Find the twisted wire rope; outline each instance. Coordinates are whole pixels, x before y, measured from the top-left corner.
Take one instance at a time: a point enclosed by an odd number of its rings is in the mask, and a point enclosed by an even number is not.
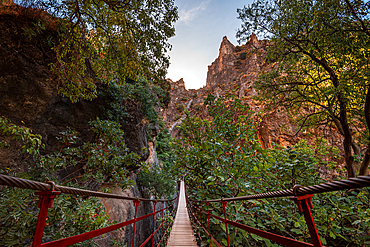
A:
[[[293,196],[295,195],[302,196],[300,195],[314,194],[349,189],[355,189],[370,186],[370,174],[365,176],[360,176],[356,178],[351,178],[337,181],[329,182],[311,186],[303,187],[303,186],[296,189],[296,195],[293,189],[269,192],[245,196],[199,201],[202,202],[210,202],[231,201],[246,200]],[[64,186],[56,185],[53,183],[44,183],[0,174],[0,185],[43,191],[53,189],[64,193],[85,196],[93,196],[106,198],[110,198],[130,200],[150,201],[165,202],[172,201],[176,198],[169,200],[140,198],[123,196],[119,195],[81,189]]]
[[[225,198],[209,200],[202,200],[197,202],[212,202],[231,201],[248,200],[257,199],[274,198],[278,197],[299,196],[310,194],[316,194],[335,191],[350,189],[354,189],[366,187],[370,186],[370,175],[364,175],[366,176],[361,176],[354,178],[345,179],[337,181],[329,182],[311,186],[304,187],[302,186],[297,187],[295,190],[291,189],[286,190],[269,192],[251,195],[237,197]],[[192,201],[198,201],[194,200],[188,199]]]
[[[133,197],[121,196],[121,195],[105,193],[103,192],[93,191],[76,188],[64,186],[56,185],[52,182],[44,183],[36,181],[9,176],[0,174],[0,185],[7,186],[15,187],[34,190],[43,191],[53,190],[60,191],[63,193],[84,196],[92,196],[104,198],[109,198],[129,200],[136,201],[146,201],[165,202],[169,202],[175,200],[175,198],[169,200],[157,199],[152,199]]]

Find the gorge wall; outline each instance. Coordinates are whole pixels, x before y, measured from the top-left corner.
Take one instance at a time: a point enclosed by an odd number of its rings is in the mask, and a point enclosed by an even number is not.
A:
[[[108,99],[99,97],[92,101],[81,100],[76,103],[58,95],[58,83],[55,77],[49,70],[49,64],[55,61],[55,56],[48,41],[45,37],[52,37],[57,40],[58,36],[53,26],[48,26],[43,33],[38,33],[33,37],[25,36],[25,30],[32,29],[32,21],[38,18],[50,18],[42,13],[19,8],[14,5],[0,8],[0,117],[7,117],[13,124],[30,128],[36,134],[41,134],[45,149],[40,151],[45,155],[60,150],[63,144],[58,141],[59,133],[70,128],[76,130],[77,139],[74,146],[78,146],[92,139],[89,122],[104,115],[104,110],[100,107],[107,104]],[[247,43],[241,46],[234,46],[225,36],[222,40],[218,57],[208,68],[206,87],[196,90],[187,90],[182,79],[176,82],[169,80],[171,88],[170,92],[171,100],[167,108],[160,110],[162,116],[173,136],[178,136],[177,127],[185,116],[184,111],[187,108],[191,115],[207,118],[207,111],[204,101],[208,94],[212,94],[217,97],[230,93],[234,93],[251,107],[258,119],[258,113],[265,107],[252,98],[257,94],[253,86],[261,71],[270,69],[271,64],[266,62],[264,58],[266,54],[266,41],[258,40],[256,36],[252,35]],[[125,133],[125,142],[130,150],[140,155],[142,161],[155,160],[154,144],[150,140],[150,136],[143,112],[135,101],[128,99],[121,102],[127,113],[120,123]],[[262,147],[269,148],[273,142],[284,146],[293,145],[303,138],[310,140],[309,133],[301,133],[294,135],[297,129],[286,114],[278,109],[273,109],[262,117],[258,129],[258,137]],[[0,147],[0,169],[8,168],[17,171],[26,171],[29,167],[32,160],[27,154],[22,154],[20,150],[20,143],[5,136],[0,137],[10,143],[10,148],[4,149]],[[112,221],[117,221],[121,222],[132,218],[134,214],[134,207],[132,202],[103,199],[102,201]],[[109,246],[110,239],[124,240],[125,244],[131,246],[132,226],[127,226],[124,231],[119,231],[97,238],[98,246]],[[108,183],[91,185],[91,189],[110,188],[114,193],[132,197],[151,197],[144,190],[136,185],[129,189],[124,190],[115,188]],[[151,234],[152,218],[137,223],[135,241],[137,246]],[[151,203],[140,203],[138,210],[138,216],[153,212],[153,207]],[[341,141],[340,137],[318,131],[335,145]],[[130,167],[130,178],[135,181],[137,167]],[[99,87],[104,88],[105,86],[96,82]]]
[[[7,6],[1,5],[0,11],[0,116],[8,119],[14,124],[32,129],[33,133],[41,135],[45,148],[40,151],[45,155],[60,150],[63,144],[58,141],[58,137],[62,131],[66,131],[67,127],[76,130],[77,141],[73,146],[79,146],[93,138],[93,134],[90,130],[89,121],[94,120],[98,117],[103,118],[102,106],[107,104],[107,99],[100,97],[92,101],[79,100],[76,104],[67,99],[58,95],[58,82],[49,69],[49,64],[55,61],[55,56],[48,41],[47,37],[52,37],[56,42],[58,38],[56,30],[51,26],[47,27],[45,31],[38,33],[33,37],[25,36],[25,30],[34,28],[32,21],[39,18],[50,18],[41,16],[45,13],[32,9],[23,8],[12,4]],[[149,136],[147,126],[141,123],[145,116],[139,106],[134,100],[126,99],[122,104],[128,114],[120,123],[125,133],[125,142],[130,150],[140,155],[142,161],[149,159]],[[0,148],[0,169],[10,169],[16,172],[27,171],[32,163],[32,159],[29,155],[22,153],[19,142],[12,140],[8,136],[0,135],[1,141],[5,140],[10,144],[10,148]],[[131,201],[114,200],[103,199],[102,201],[112,221],[125,221],[133,217],[135,209]],[[116,231],[96,239],[100,246],[109,246],[112,239],[120,241],[124,240],[127,245],[131,246],[133,226],[129,226],[123,231]],[[124,190],[112,187],[108,184],[94,184],[89,187],[95,190],[100,188],[109,187],[117,194],[134,197],[143,197],[150,198],[148,194],[136,185],[132,188]],[[152,232],[148,226],[152,226],[152,216],[136,224],[136,246],[143,242]],[[138,210],[138,216],[153,212],[152,203],[140,203]],[[129,167],[131,180],[136,180],[135,174],[137,167]],[[99,87],[105,86],[96,82]],[[66,171],[66,175],[72,171]],[[60,174],[62,180],[64,174]]]
[[[301,132],[297,133],[297,126],[293,124],[288,115],[281,109],[272,109],[267,111],[267,106],[260,103],[253,98],[257,93],[254,87],[254,83],[262,71],[268,71],[274,63],[266,61],[266,46],[269,43],[265,40],[258,40],[256,36],[252,34],[249,40],[246,44],[239,46],[235,46],[224,36],[219,49],[219,55],[215,60],[208,68],[206,86],[197,90],[187,90],[183,79],[174,82],[169,79],[171,86],[171,101],[168,108],[161,113],[173,136],[179,136],[177,128],[185,117],[184,110],[186,107],[192,116],[196,115],[202,118],[207,118],[207,110],[203,102],[209,93],[217,97],[226,95],[230,93],[235,94],[244,102],[249,105],[254,114],[258,129],[258,138],[260,143],[263,148],[269,148],[274,143],[284,146],[291,146],[297,143],[302,139],[306,139],[312,144],[315,137],[320,136],[328,140],[331,144],[342,148],[342,137],[334,131],[328,131],[322,128],[318,128],[309,132]],[[336,176],[338,174],[329,172],[322,166],[320,173],[329,178]],[[341,164],[345,163],[343,158]],[[259,113],[264,112],[262,116]]]

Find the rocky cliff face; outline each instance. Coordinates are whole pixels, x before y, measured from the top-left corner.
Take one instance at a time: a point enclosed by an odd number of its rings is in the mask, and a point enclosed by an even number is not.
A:
[[[186,108],[194,115],[198,115],[202,117],[207,117],[207,112],[205,106],[203,106],[204,100],[208,94],[212,94],[218,97],[231,92],[238,95],[244,101],[248,103],[252,110],[256,112],[260,111],[263,106],[258,104],[251,98],[257,94],[252,84],[257,80],[259,73],[263,70],[268,70],[270,65],[263,60],[266,54],[265,46],[268,42],[258,40],[256,36],[252,35],[247,43],[241,46],[236,47],[224,36],[219,49],[219,56],[208,68],[207,79],[207,83],[205,87],[197,90],[186,90],[182,79],[176,82],[171,82],[171,101],[168,108],[164,111],[163,116],[174,136],[177,132],[175,126],[180,124],[181,118],[185,117],[182,110]],[[263,119],[259,129],[259,138],[262,146],[266,148],[269,147],[271,142],[286,145],[290,145],[296,143],[299,138],[285,138],[281,126],[289,126],[289,131],[294,132],[295,128],[290,122],[287,115],[273,111]]]
[[[247,102],[253,111],[257,111],[261,108],[251,97],[257,94],[252,84],[257,78],[261,70],[266,70],[270,66],[263,60],[266,54],[265,47],[266,41],[259,41],[255,35],[252,35],[250,39],[245,45],[236,47],[224,36],[220,46],[218,58],[208,67],[207,80],[206,86],[197,90],[186,90],[183,79],[176,82],[170,81],[171,85],[171,101],[168,108],[162,114],[174,136],[176,132],[176,127],[184,116],[183,109],[188,108],[191,114],[206,117],[207,113],[205,106],[203,106],[204,100],[208,94],[212,94],[218,97],[232,92]],[[269,140],[266,139],[264,145],[268,146]]]
[[[48,27],[44,32],[38,33],[33,37],[25,36],[25,30],[34,28],[32,23],[34,19],[40,18],[40,12],[10,4],[9,6],[2,6],[0,12],[0,116],[8,118],[13,124],[30,128],[36,134],[41,134],[45,149],[41,151],[44,155],[59,150],[62,145],[57,138],[60,132],[70,128],[76,130],[78,138],[75,145],[78,146],[91,140],[93,134],[90,130],[89,122],[103,115],[101,106],[105,104],[105,99],[99,98],[92,101],[81,100],[74,104],[68,99],[57,95],[58,84],[50,70],[48,64],[55,61],[55,57],[47,38],[57,42],[57,34],[53,27]],[[139,154],[144,161],[149,157],[148,131],[146,125],[140,124],[145,117],[137,103],[127,98],[123,103],[128,114],[120,123],[125,133],[125,140],[130,150]],[[14,171],[23,171],[27,169],[31,160],[26,154],[21,154],[19,144],[5,136],[0,135],[1,140],[6,139],[10,144],[11,148],[0,148],[0,168],[10,168]],[[129,219],[133,216],[134,210],[132,203],[119,200],[102,200],[112,221],[124,221]],[[132,227],[126,227],[125,231],[113,233],[98,239],[100,246],[110,246],[110,240],[114,238],[119,241],[123,240],[131,246]],[[152,217],[137,223],[136,239],[137,247],[152,233],[148,225],[152,226]],[[132,189],[123,190],[111,187],[115,193],[136,197],[150,197],[135,185]],[[153,212],[153,206],[149,203],[140,203],[138,215],[142,215]],[[135,167],[131,167],[131,179],[136,180],[134,172]]]
[[[233,69],[234,65],[234,61],[236,60],[235,51],[235,46],[228,40],[226,36],[224,36],[219,51],[219,55],[217,59],[209,66],[208,65],[207,80],[206,87],[213,88],[220,84],[224,82],[228,82],[234,78],[237,72]]]
[[[258,138],[262,147],[267,149],[273,143],[279,144],[285,146],[290,146],[295,144],[301,139],[314,140],[313,136],[320,136],[326,138],[334,145],[341,147],[342,138],[334,132],[323,129],[318,129],[309,133],[296,133],[298,129],[290,120],[287,114],[282,109],[273,109],[268,112],[261,118],[257,113],[261,112],[266,106],[262,105],[253,99],[257,93],[254,87],[254,83],[258,78],[261,71],[268,71],[273,64],[269,63],[265,61],[267,40],[258,40],[255,35],[251,35],[249,41],[245,44],[241,46],[234,46],[225,36],[222,41],[219,50],[219,55],[212,64],[208,66],[207,81],[206,86],[197,90],[186,90],[182,79],[176,82],[169,81],[172,84],[170,93],[172,98],[168,108],[162,114],[173,136],[178,136],[178,132],[176,126],[180,125],[182,120],[185,116],[182,109],[187,108],[190,114],[199,116],[205,118],[208,116],[204,101],[208,94],[212,94],[217,97],[231,93],[235,94],[246,103],[250,106],[251,110],[255,111],[255,119],[260,121],[258,128]],[[326,176],[331,176],[331,174],[326,174],[327,170],[320,170]]]

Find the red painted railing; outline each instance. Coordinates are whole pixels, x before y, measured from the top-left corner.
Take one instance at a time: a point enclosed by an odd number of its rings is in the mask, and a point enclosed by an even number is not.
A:
[[[153,229],[152,234],[139,246],[142,247],[152,239],[152,247],[154,246],[154,236],[165,224],[176,209],[174,206],[172,211],[160,225],[156,230],[155,227],[155,218],[157,214],[162,212],[162,218],[165,211],[175,204],[175,200],[179,197],[169,200],[155,200],[144,198],[136,198],[117,195],[93,191],[84,190],[62,186],[58,186],[51,182],[45,183],[12,177],[0,174],[0,185],[4,185],[9,186],[27,189],[40,190],[42,191],[34,193],[39,196],[39,201],[38,206],[40,209],[34,237],[32,247],[45,246],[43,247],[54,246],[61,247],[76,244],[84,241],[118,229],[128,225],[133,224],[133,228],[132,247],[134,247],[135,241],[135,234],[136,222],[140,221],[152,216],[153,218]],[[135,209],[134,218],[130,220],[113,225],[66,238],[53,241],[52,242],[42,243],[43,234],[47,217],[48,209],[53,207],[54,199],[62,193],[66,193],[70,194],[111,198],[129,200],[133,201]],[[154,212],[143,216],[137,217],[137,211],[140,201],[152,202],[153,204]],[[167,233],[170,226],[168,226],[157,246],[161,246],[164,238]],[[162,203],[162,209],[156,211],[156,207],[157,203]]]
[[[212,242],[217,246],[223,246],[211,235],[210,216],[224,223],[225,223],[226,234],[227,238],[227,246],[229,247],[230,243],[228,225],[238,228],[285,246],[304,247],[309,246],[322,247],[319,235],[317,231],[311,211],[313,207],[311,200],[314,194],[355,188],[370,187],[370,175],[353,178],[305,187],[297,185],[292,189],[288,190],[271,192],[246,196],[238,197],[217,199],[213,200],[197,201],[189,199],[185,190],[187,206],[194,224],[196,222],[200,227],[208,236],[209,246],[211,246]],[[312,244],[300,241],[268,232],[255,228],[233,221],[227,219],[226,208],[227,203],[231,201],[235,201],[256,199],[282,197],[286,197],[290,196],[292,200],[297,204],[299,211],[303,213],[311,238]],[[209,212],[209,203],[220,203],[220,208],[222,208],[224,213],[224,217],[219,217]],[[200,221],[196,215],[195,211],[206,216],[208,227],[208,231],[206,228]],[[206,210],[202,209],[195,204],[203,205]]]
[[[133,224],[133,237],[132,246],[134,246],[135,240],[135,232],[136,222],[152,216],[154,222],[157,214],[162,212],[162,217],[165,210],[174,205],[175,201],[178,197],[170,200],[152,200],[144,198],[136,198],[79,189],[69,187],[59,186],[51,182],[45,183],[11,177],[0,174],[0,185],[11,186],[21,188],[37,190],[36,195],[39,195],[39,206],[40,210],[32,247],[33,246],[66,246],[81,242],[128,225]],[[188,198],[185,189],[185,194],[189,211],[193,221],[199,224],[208,237],[210,247],[212,241],[217,246],[221,246],[211,234],[210,216],[224,223],[227,237],[227,246],[230,246],[228,227],[230,225],[286,246],[296,246],[300,247],[308,246],[321,247],[322,245],[314,221],[310,208],[313,207],[311,201],[313,194],[348,189],[367,187],[370,186],[370,175],[305,187],[297,185],[292,189],[238,197],[201,201],[195,201]],[[54,241],[42,244],[42,237],[45,225],[48,209],[53,207],[54,200],[60,193],[121,199],[133,201],[135,208],[135,214],[133,219],[110,226],[67,238]],[[233,221],[227,219],[226,206],[228,202],[234,201],[269,198],[282,197],[289,197],[298,205],[299,210],[303,213],[311,236],[312,244],[307,243],[258,229]],[[154,208],[154,212],[143,216],[137,217],[137,209],[140,201],[148,201],[153,203]],[[151,240],[154,246],[154,236],[165,224],[174,212],[175,207],[158,228],[154,229],[155,224],[153,222],[153,233],[139,246],[143,246]],[[217,216],[211,213],[208,207],[210,203],[219,203],[224,213],[224,217]],[[207,216],[207,228],[200,222],[194,211]],[[158,246],[162,245],[165,236],[171,227],[169,225],[164,232]],[[158,202],[162,203],[162,209],[156,211],[155,207]],[[194,204],[202,204],[203,202],[205,210]]]

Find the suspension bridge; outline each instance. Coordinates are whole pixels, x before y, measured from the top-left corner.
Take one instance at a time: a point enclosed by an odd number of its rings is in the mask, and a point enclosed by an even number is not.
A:
[[[186,210],[185,189],[184,183],[185,182],[181,181],[178,207],[176,217],[171,231],[169,240],[168,241],[167,246],[171,247],[180,246],[197,246],[192,227],[190,221],[187,209]]]
[[[209,246],[235,246],[230,241],[228,227],[232,226],[285,246],[293,246],[304,247],[308,246],[319,247],[323,246],[316,228],[313,216],[311,212],[312,206],[311,199],[314,194],[335,191],[361,188],[370,186],[370,175],[336,181],[305,187],[298,185],[291,189],[251,195],[245,196],[202,201],[197,201],[187,198],[186,187],[182,181],[179,191],[178,196],[169,200],[155,200],[144,198],[136,198],[94,191],[85,190],[69,187],[56,185],[52,182],[45,183],[8,176],[0,174],[0,185],[34,190],[38,191],[35,194],[39,196],[39,212],[32,247],[47,246],[67,246],[82,242],[129,225],[133,225],[132,247],[137,246],[154,246],[154,238],[159,236],[160,240],[155,246],[198,246],[193,231],[192,224],[202,229],[207,239]],[[83,196],[89,196],[105,198],[112,198],[124,200],[130,200],[134,203],[135,211],[134,218],[124,222],[66,238],[43,243],[43,234],[47,217],[48,209],[53,207],[54,199],[62,193]],[[290,197],[293,202],[297,204],[299,211],[303,213],[311,238],[311,244],[251,227],[238,222],[232,221],[227,219],[226,206],[228,202],[243,201],[261,199],[275,198],[278,197]],[[135,242],[135,230],[136,222],[140,221],[149,217],[153,217],[153,226],[147,226],[152,228],[152,234],[142,243]],[[220,244],[212,234],[211,217],[225,224],[227,244]],[[138,205],[143,201],[153,203],[153,212],[146,215],[138,216],[137,211]],[[210,203],[219,203],[224,212],[224,217],[222,217],[212,214],[209,209]],[[155,221],[158,216],[162,215],[163,219],[159,227],[155,228]],[[202,213],[207,220],[207,225],[202,224],[198,218]],[[175,220],[171,228],[169,221],[170,216],[174,216]],[[161,209],[155,210],[158,203],[162,204]],[[202,241],[202,236],[198,235],[198,241]],[[164,214],[165,211],[170,211],[170,208],[172,213]],[[168,238],[167,244],[164,242]]]

